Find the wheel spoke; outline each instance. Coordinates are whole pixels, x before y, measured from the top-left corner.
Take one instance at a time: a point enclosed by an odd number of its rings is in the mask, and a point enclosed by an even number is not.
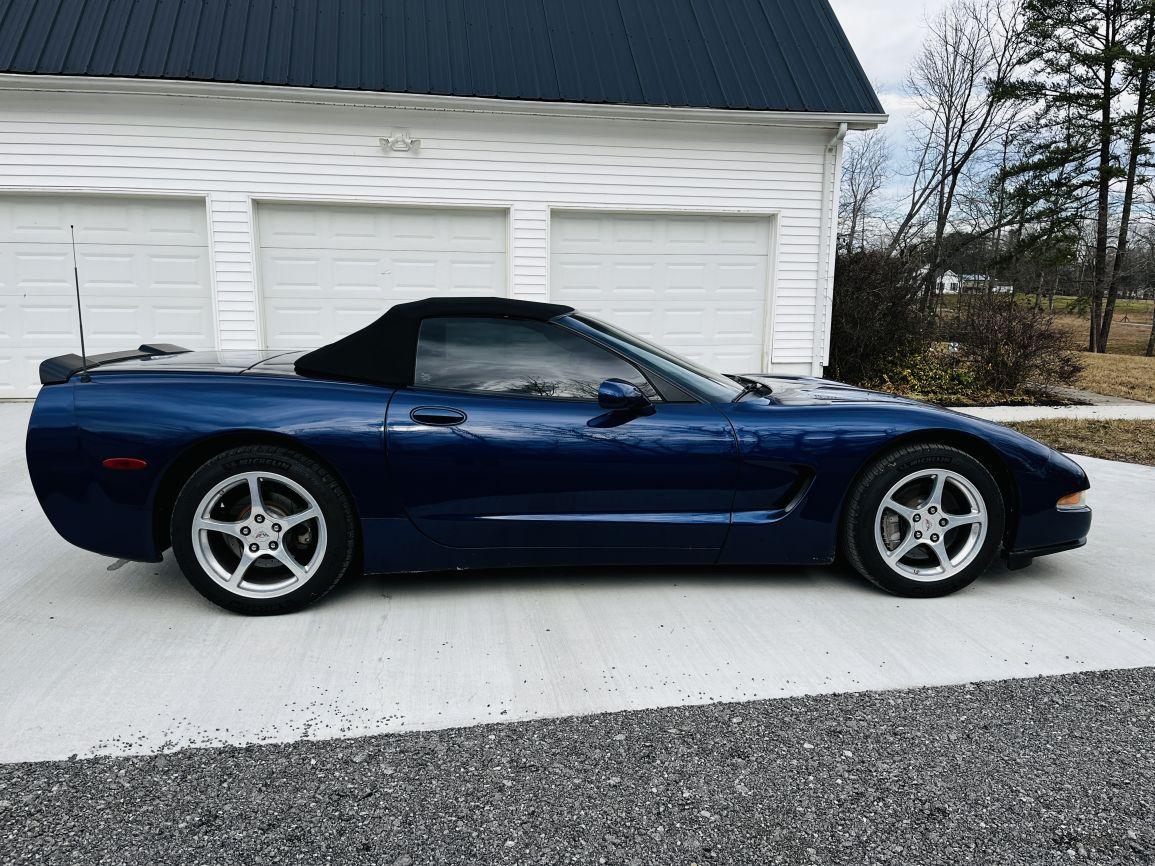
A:
[[[240,528],[243,523],[237,522],[229,522],[221,521],[205,518],[198,518],[194,524],[194,529],[221,533],[226,535],[241,538]]]
[[[250,498],[250,505],[253,512],[265,512],[265,507],[260,488],[260,476],[254,473],[247,476],[247,481]]]
[[[253,554],[248,549],[244,549],[241,554],[240,560],[230,576],[229,582],[239,586],[252,563],[258,558],[260,554]]]
[[[962,515],[944,514],[943,516],[949,521],[946,530],[948,530],[963,526],[975,524],[980,524],[984,522],[984,515],[977,513]]]
[[[946,549],[945,542],[940,537],[939,541],[927,545],[934,553],[939,562],[944,577],[949,576],[954,573],[955,568]]]
[[[913,532],[908,532],[906,537],[894,550],[888,551],[887,556],[892,560],[897,561],[916,547],[924,543],[923,540],[915,538]]]
[[[292,556],[286,548],[282,546],[272,554],[275,558],[283,564],[293,573],[296,578],[301,579],[305,578],[308,573],[305,567],[300,565]]]
[[[932,475],[933,479],[932,489],[929,496],[925,502],[923,507],[936,506],[942,511],[942,496],[945,488],[946,476],[944,472],[936,472]]]
[[[296,526],[303,522],[320,516],[318,510],[312,507],[309,507],[304,510],[281,518],[276,518],[282,528],[282,532],[286,532]]]
[[[883,504],[885,508],[897,514],[907,521],[908,525],[913,522],[913,517],[917,510],[907,506],[899,502],[892,498],[886,500]]]

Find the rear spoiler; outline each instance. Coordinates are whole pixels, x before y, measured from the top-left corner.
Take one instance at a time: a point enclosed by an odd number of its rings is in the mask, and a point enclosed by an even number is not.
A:
[[[42,362],[39,367],[39,378],[43,385],[61,384],[67,381],[73,375],[85,369],[91,369],[116,362],[156,356],[174,355],[190,352],[190,349],[171,344],[143,344],[136,350],[127,350],[94,355],[84,358],[76,354],[69,354],[53,357]]]

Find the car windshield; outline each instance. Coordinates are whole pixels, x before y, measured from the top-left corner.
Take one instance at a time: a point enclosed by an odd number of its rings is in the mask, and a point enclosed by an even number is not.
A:
[[[625,350],[675,382],[687,385],[702,396],[712,401],[729,402],[741,394],[744,390],[742,386],[729,377],[698,364],[607,323],[586,315],[572,315],[570,317],[596,332],[610,344]]]

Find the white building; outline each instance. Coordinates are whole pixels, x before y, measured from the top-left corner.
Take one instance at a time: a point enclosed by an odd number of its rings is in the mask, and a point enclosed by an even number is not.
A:
[[[960,286],[960,278],[955,272],[948,270],[939,275],[937,282],[939,291],[943,294],[958,294]]]
[[[759,0],[765,14],[749,21],[739,0],[690,0],[696,19],[666,14],[655,31],[661,0],[583,0],[582,4],[527,3],[525,17],[504,17],[515,0],[468,0],[466,22],[425,17],[433,6],[413,0],[360,0],[301,23],[306,7],[260,0],[247,4],[167,0],[37,0],[0,17],[0,397],[32,396],[40,359],[79,349],[69,226],[74,226],[88,352],[130,348],[147,340],[226,349],[307,347],[322,344],[363,325],[394,303],[431,295],[498,295],[571,304],[724,370],[819,373],[827,357],[841,141],[847,130],[875,127],[886,118],[825,0]]]
[[[998,294],[1010,294],[1015,290],[1012,284],[999,282],[986,274],[965,274],[960,277],[961,289],[972,292],[986,292]]]
[[[960,286],[960,277],[954,272],[950,270],[946,270],[939,274],[936,280],[936,289],[938,293],[951,295],[958,294]],[[929,269],[925,266],[919,270],[919,276],[924,277]]]

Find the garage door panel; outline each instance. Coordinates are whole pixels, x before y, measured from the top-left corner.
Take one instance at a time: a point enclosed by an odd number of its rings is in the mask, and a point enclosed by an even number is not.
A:
[[[764,365],[769,286],[771,225],[768,218],[639,214],[555,213],[551,222],[550,299],[572,305],[682,353],[691,358],[727,371],[757,371]]]
[[[503,211],[272,203],[259,205],[257,217],[265,342],[271,348],[295,348],[315,346],[337,339],[373,321],[392,305],[433,296],[507,295],[506,217]]]
[[[267,332],[277,335],[277,341],[288,347],[319,346],[334,339],[331,334],[350,333],[379,317],[381,313],[381,304],[375,301],[360,303],[348,300],[338,307],[318,301],[313,303],[295,304],[288,302],[279,305],[269,311],[266,321]]]
[[[387,264],[380,253],[368,252],[360,254],[354,253],[334,255],[329,259],[328,278],[323,281],[333,286],[335,290],[355,296],[375,298],[384,296],[383,280],[386,276]]]
[[[3,207],[0,211],[0,237],[6,242],[41,244],[50,243],[67,244],[71,242],[70,226],[75,226],[76,242],[108,245],[171,245],[201,247],[207,246],[207,220],[203,202],[186,200],[142,199],[128,197],[8,195],[3,197]]]
[[[295,254],[272,251],[265,251],[261,259],[261,270],[263,281],[269,291],[288,293],[298,289],[305,289],[311,295],[319,291],[320,286],[329,280],[328,273],[322,275],[321,251],[305,250]]]
[[[62,294],[73,292],[71,261],[65,245],[55,249],[48,245],[37,246],[0,241],[0,297],[24,298],[31,291]],[[67,271],[67,281],[63,276]]]
[[[375,206],[286,204],[264,203],[258,206],[258,242],[263,249],[294,248],[373,250],[384,252],[404,252],[485,251],[504,254],[506,247],[505,221],[501,212],[446,208],[390,208]]]
[[[76,339],[78,349],[75,303],[74,299],[64,299],[52,304],[48,298],[19,305],[15,311],[15,326],[12,346],[42,347],[46,349]]]
[[[456,260],[447,263],[447,279],[446,286],[449,294],[457,296],[488,295],[493,293],[493,288],[504,281],[504,262],[496,257],[486,260]]]
[[[266,322],[266,326],[270,332],[275,332],[290,345],[306,346],[314,343],[315,338],[319,337],[332,323],[326,321],[328,313],[318,305],[306,306],[299,306],[286,303],[270,314]]]
[[[83,299],[87,348],[91,353],[130,348],[147,341],[176,342],[194,349],[214,346],[211,285],[204,201],[193,200],[141,199],[98,196],[34,196],[0,195],[0,308],[4,323],[0,341],[0,396],[33,396],[38,386],[38,365],[44,358],[80,349],[69,225],[76,225],[76,257]]]
[[[770,221],[764,217],[748,217],[640,214],[608,214],[600,213],[578,214],[555,213],[551,225],[551,248],[557,254],[601,252],[609,250],[618,255],[696,255],[704,251],[723,250],[728,253],[764,256],[769,251]]]

